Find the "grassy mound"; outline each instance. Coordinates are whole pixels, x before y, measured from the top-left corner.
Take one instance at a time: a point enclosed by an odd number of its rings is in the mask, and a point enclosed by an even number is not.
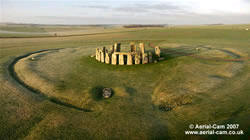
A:
[[[144,65],[122,66],[116,66],[103,64],[88,56],[94,51],[89,48],[71,48],[34,54],[18,62],[15,67],[18,75],[25,83],[47,95],[55,102],[64,102],[80,108],[95,111],[105,111],[106,106],[111,108],[117,103],[122,102],[127,105],[131,99],[148,99],[147,104],[156,106],[161,110],[168,111],[180,106],[192,103],[192,96],[198,93],[205,92],[221,84],[225,78],[233,75],[241,69],[241,64],[231,62],[218,62],[211,60],[201,60],[193,56],[205,55],[206,57],[219,55],[222,58],[227,59],[229,54],[233,57],[233,52],[212,49],[203,49],[196,53],[195,47],[191,47],[187,50],[180,47],[172,48],[162,47],[162,55],[166,59],[157,63],[153,63]],[[113,89],[114,95],[111,100],[102,98],[102,88],[109,87]],[[235,71],[230,71],[227,67],[235,67]],[[139,103],[136,100],[135,104]]]

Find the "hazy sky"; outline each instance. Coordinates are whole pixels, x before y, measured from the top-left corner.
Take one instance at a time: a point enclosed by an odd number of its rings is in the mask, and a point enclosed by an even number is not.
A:
[[[213,24],[222,23],[227,24],[250,23],[250,0],[104,0],[32,0],[1,0],[0,13],[0,22],[34,23],[45,24]]]

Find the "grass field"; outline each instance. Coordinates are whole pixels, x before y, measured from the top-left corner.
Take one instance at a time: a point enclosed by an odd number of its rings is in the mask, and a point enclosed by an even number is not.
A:
[[[250,25],[178,26],[159,28],[126,29],[116,26],[47,26],[37,25],[33,28],[29,25],[1,25],[0,30],[16,32],[27,32],[27,34],[1,33],[0,44],[0,139],[224,139],[249,139],[250,129],[250,123],[249,119],[250,113],[250,63],[249,59],[250,51],[250,31],[245,31]],[[129,66],[117,66],[102,64],[89,56],[95,52],[95,47],[109,46],[116,42],[121,42],[124,47],[121,49],[127,49],[129,42],[137,43],[144,42],[147,50],[153,49],[147,45],[159,45],[166,60],[157,63]],[[244,130],[244,135],[229,137],[224,135],[216,136],[193,136],[185,135],[184,131],[189,129],[189,124],[240,124],[239,130]],[[115,91],[111,99],[102,99],[98,93],[104,87],[110,87]],[[43,37],[39,34],[31,33],[46,33],[51,34]],[[59,36],[53,36],[56,31]],[[16,58],[26,55],[20,59]]]

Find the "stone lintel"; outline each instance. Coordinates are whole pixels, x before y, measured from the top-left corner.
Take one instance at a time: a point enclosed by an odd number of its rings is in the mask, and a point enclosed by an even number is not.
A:
[[[115,52],[112,54],[121,55],[127,55],[131,53],[127,52]]]

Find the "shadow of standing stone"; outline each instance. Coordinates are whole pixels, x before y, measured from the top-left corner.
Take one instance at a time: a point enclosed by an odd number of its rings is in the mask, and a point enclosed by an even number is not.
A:
[[[90,90],[91,95],[94,100],[98,101],[102,99],[103,99],[102,92],[102,91],[104,87],[102,86],[97,86],[93,88]]]

